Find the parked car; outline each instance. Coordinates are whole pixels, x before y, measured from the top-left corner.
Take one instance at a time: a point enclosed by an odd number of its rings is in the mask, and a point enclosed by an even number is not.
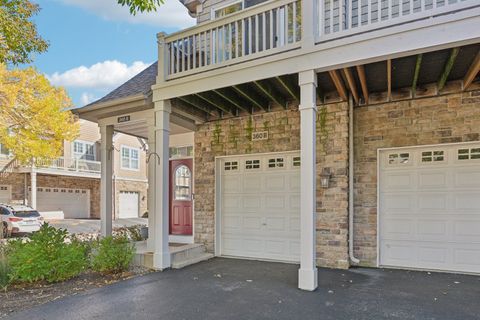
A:
[[[30,207],[23,205],[12,205],[0,204],[0,217],[2,224],[2,233],[4,238],[9,236],[14,233],[27,233],[34,232],[39,230],[45,219],[40,215],[38,211]]]

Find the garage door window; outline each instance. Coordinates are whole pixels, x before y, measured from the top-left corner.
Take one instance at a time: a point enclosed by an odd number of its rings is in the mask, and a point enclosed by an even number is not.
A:
[[[301,158],[299,157],[293,157],[293,163],[292,161],[293,167],[300,167],[301,165]]]
[[[439,162],[444,161],[445,157],[444,156],[444,151],[426,151],[422,152],[422,162]]]
[[[410,154],[408,153],[393,153],[388,155],[388,163],[391,165],[408,164],[410,160]]]
[[[480,159],[480,148],[464,148],[458,150],[458,160],[463,160]]]
[[[236,161],[226,161],[224,165],[224,169],[225,171],[229,171],[238,170],[238,162]]]
[[[175,200],[191,201],[191,172],[189,168],[185,165],[181,165],[176,169],[175,174],[175,191],[174,189]]]
[[[272,158],[268,160],[268,167],[271,168],[283,168],[284,166],[284,159],[282,158]]]
[[[250,170],[255,169],[259,169],[260,167],[260,160],[246,160],[245,165],[245,169]]]

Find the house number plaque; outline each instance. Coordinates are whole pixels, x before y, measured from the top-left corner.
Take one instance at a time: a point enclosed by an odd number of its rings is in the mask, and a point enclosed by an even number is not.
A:
[[[252,135],[252,141],[268,140],[269,137],[268,132],[269,131],[263,131],[259,132],[253,132]]]
[[[130,115],[126,115],[128,116],[121,116],[117,118],[117,122],[119,123],[128,122],[130,121]]]

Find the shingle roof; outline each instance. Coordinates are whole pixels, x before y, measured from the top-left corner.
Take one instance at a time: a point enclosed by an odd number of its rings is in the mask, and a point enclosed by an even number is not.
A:
[[[157,61],[117,88],[112,91],[102,98],[96,101],[89,104],[88,106],[109,101],[111,101],[141,94],[147,95],[151,90],[151,86],[155,84],[156,80],[157,72]]]

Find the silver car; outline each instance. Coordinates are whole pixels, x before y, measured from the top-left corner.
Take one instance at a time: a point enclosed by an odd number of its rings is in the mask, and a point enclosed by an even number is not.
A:
[[[38,211],[30,207],[23,205],[12,205],[0,204],[0,217],[2,224],[2,234],[4,238],[5,238],[15,233],[27,233],[34,232],[39,230],[45,219],[40,215]]]

